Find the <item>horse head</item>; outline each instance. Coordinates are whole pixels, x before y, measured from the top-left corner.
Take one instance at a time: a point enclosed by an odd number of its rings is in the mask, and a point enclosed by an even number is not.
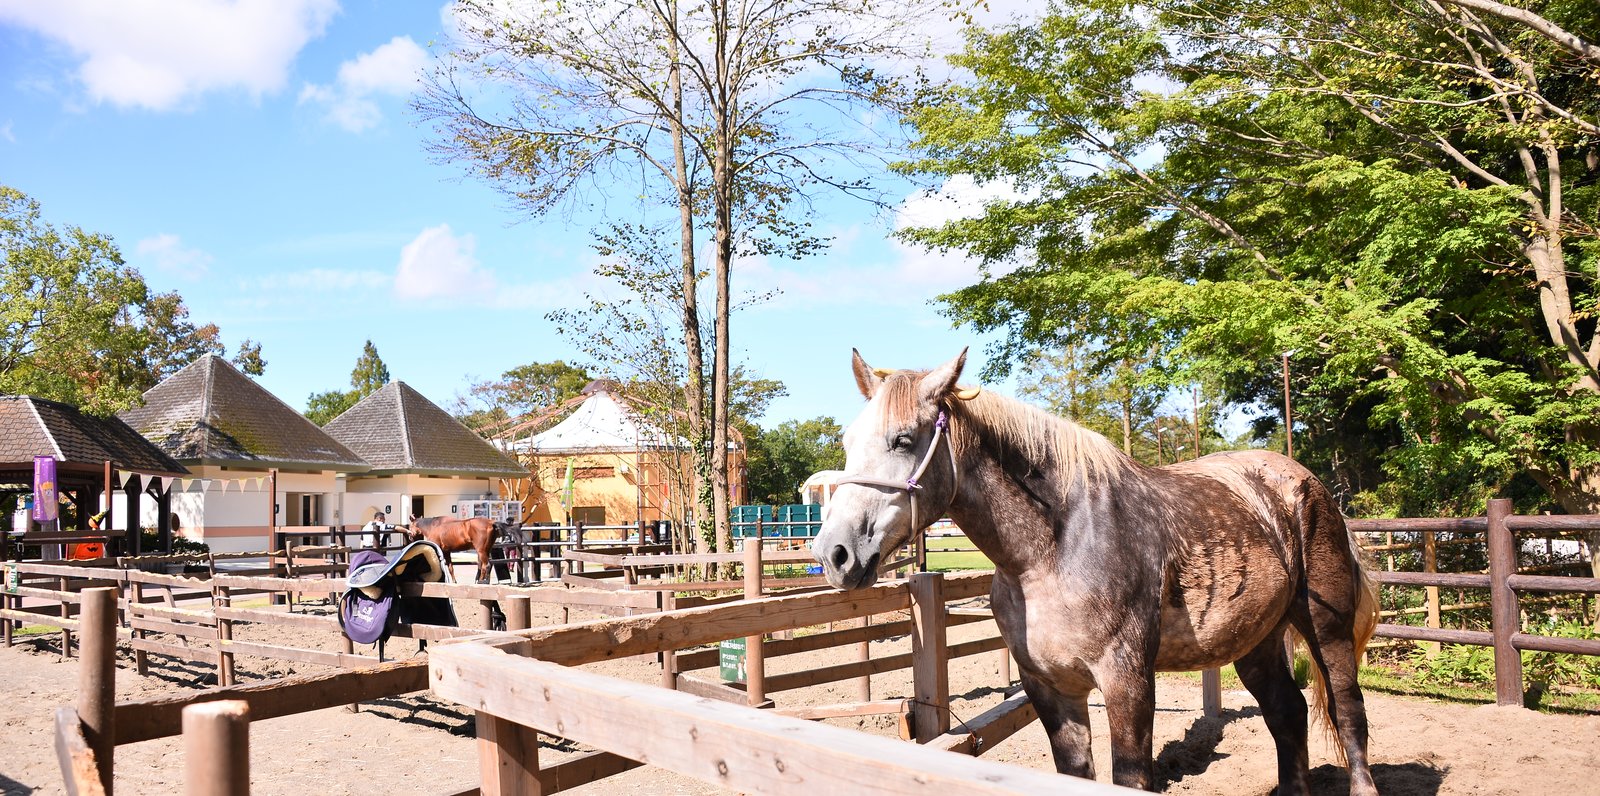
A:
[[[976,389],[958,389],[956,382],[964,366],[966,350],[932,371],[890,371],[873,369],[853,350],[853,370],[858,387],[869,403],[843,434],[846,457],[845,473],[829,503],[829,511],[811,548],[830,584],[838,588],[861,588],[876,583],[879,563],[945,513],[955,494],[957,471],[947,429],[951,401],[969,399],[977,395]]]

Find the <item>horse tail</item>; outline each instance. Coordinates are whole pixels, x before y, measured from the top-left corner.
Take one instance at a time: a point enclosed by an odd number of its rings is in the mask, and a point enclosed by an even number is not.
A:
[[[1374,634],[1379,618],[1378,594],[1376,584],[1370,575],[1368,557],[1340,516],[1339,523],[1345,529],[1349,555],[1350,574],[1356,598],[1352,618],[1352,637],[1355,667],[1359,669],[1366,648]],[[1321,725],[1328,743],[1334,750],[1340,766],[1348,768],[1347,752],[1339,738],[1329,704],[1329,687],[1324,670],[1326,663],[1318,660],[1322,655],[1314,655],[1309,666],[1312,696],[1312,710],[1316,722]]]

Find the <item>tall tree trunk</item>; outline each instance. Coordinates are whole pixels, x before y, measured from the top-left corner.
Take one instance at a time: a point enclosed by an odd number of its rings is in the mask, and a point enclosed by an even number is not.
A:
[[[688,530],[693,537],[695,552],[709,552],[705,534],[699,532],[699,518],[716,510],[702,500],[706,479],[713,468],[708,444],[703,349],[698,311],[698,271],[696,266],[693,188],[688,173],[684,141],[682,76],[677,36],[678,6],[674,0],[669,7],[668,55],[670,60],[669,87],[673,109],[671,128],[675,179],[680,220],[680,254],[682,285],[682,321],[686,356],[685,391],[685,409],[690,442],[693,447],[693,466],[688,480],[696,509],[697,520]]]
[[[730,9],[724,4],[714,4],[715,94],[712,98],[715,149],[712,168],[715,259],[713,276],[716,288],[716,309],[713,376],[712,439],[712,498],[717,548],[725,553],[731,549],[728,458],[731,351],[729,341],[731,259],[733,255],[733,230],[732,217],[734,182],[732,171],[733,132],[735,124],[729,59],[731,54]]]

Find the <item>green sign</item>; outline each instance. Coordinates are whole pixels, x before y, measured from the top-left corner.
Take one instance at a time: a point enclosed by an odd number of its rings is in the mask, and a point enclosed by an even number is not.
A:
[[[20,586],[20,570],[14,566],[6,569],[5,590],[9,593],[15,594]],[[741,669],[742,667],[742,657],[741,659]]]
[[[743,636],[735,639],[723,640],[719,645],[719,665],[721,678],[725,681],[738,682],[745,680],[746,640]]]

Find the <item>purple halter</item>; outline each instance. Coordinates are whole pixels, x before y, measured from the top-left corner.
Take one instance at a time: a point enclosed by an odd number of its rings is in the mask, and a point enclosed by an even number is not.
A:
[[[913,533],[920,532],[924,528],[918,524],[917,499],[917,491],[922,488],[919,482],[938,449],[948,424],[946,412],[941,409],[936,418],[933,437],[927,452],[915,471],[904,482],[857,475],[845,475],[834,480],[836,484],[857,484],[885,489],[905,491],[909,495]],[[949,454],[953,478],[959,478],[954,452],[947,442],[945,446]]]

